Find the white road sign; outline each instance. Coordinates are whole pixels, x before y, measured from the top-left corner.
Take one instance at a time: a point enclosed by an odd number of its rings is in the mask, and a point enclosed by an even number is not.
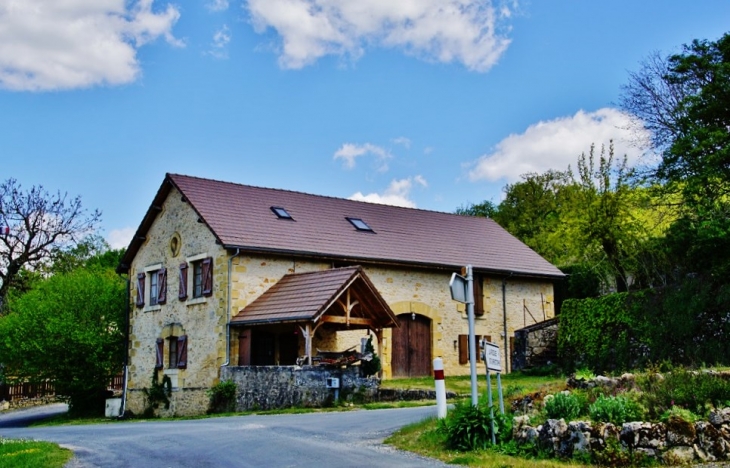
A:
[[[490,371],[500,372],[502,371],[500,349],[498,345],[489,342],[485,342],[486,359],[486,363],[487,367]]]

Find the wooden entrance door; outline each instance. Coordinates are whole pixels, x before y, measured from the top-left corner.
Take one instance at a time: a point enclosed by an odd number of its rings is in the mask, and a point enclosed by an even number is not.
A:
[[[432,371],[431,340],[431,320],[426,317],[416,314],[415,318],[411,313],[397,316],[400,328],[393,328],[392,333],[392,357],[391,364],[393,377],[414,377],[429,376]]]

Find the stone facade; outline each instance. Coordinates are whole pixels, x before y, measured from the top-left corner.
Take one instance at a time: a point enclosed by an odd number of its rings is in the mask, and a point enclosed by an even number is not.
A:
[[[173,395],[170,409],[159,413],[163,415],[202,414],[207,406],[206,390],[219,382],[227,367],[238,365],[238,330],[232,329],[228,339],[228,320],[287,274],[328,269],[334,266],[331,262],[296,257],[241,253],[224,249],[180,193],[173,187],[146,233],[144,244],[139,248],[129,269],[131,310],[130,325],[129,376],[126,408],[135,413],[143,413],[145,406],[144,389],[149,387],[156,364],[157,342],[160,338],[164,345],[162,373],[173,381]],[[442,357],[447,375],[469,374],[469,364],[459,364],[458,337],[469,333],[465,306],[451,300],[448,283],[453,271],[417,268],[411,269],[362,264],[364,271],[395,313],[426,317],[430,322],[431,358]],[[483,280],[484,314],[476,319],[476,334],[489,336],[509,354],[511,337],[514,331],[532,323],[532,318],[524,313],[526,308],[548,318],[554,316],[552,281],[512,277],[505,280],[507,337],[503,336],[504,324],[502,278],[485,276]],[[178,272],[181,264],[191,264],[203,258],[212,258],[213,278],[212,296],[178,299]],[[151,306],[147,297],[143,308],[135,306],[137,291],[136,275],[148,274],[161,268],[167,268],[167,299],[164,304]],[[359,345],[365,331],[333,333],[322,329],[315,335],[314,348],[339,351]],[[187,365],[183,368],[169,368],[169,349],[173,338],[187,336]],[[382,345],[383,378],[391,378],[392,332],[386,328]],[[299,355],[304,355],[304,338],[294,335],[298,342]],[[149,279],[144,293],[149,295]]]

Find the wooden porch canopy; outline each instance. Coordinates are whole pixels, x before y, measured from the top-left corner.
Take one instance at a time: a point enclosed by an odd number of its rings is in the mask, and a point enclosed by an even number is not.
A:
[[[359,329],[369,329],[375,332],[378,342],[379,354],[382,354],[382,328],[398,327],[396,316],[371,282],[360,266],[354,266],[312,272],[287,274],[273,286],[231,319],[230,326],[253,326],[271,324],[291,323],[298,324],[305,339],[306,355],[311,365],[313,338],[318,328],[326,323],[337,331]]]

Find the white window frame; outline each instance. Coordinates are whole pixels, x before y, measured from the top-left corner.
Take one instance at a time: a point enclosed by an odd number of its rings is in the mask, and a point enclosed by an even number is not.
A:
[[[211,256],[206,252],[187,257],[185,260],[188,265],[187,285],[188,297],[186,301],[187,306],[206,303],[208,299],[208,297],[204,295],[197,297],[193,297],[194,293],[194,267],[193,263],[201,261]]]
[[[163,263],[155,263],[157,264],[150,265],[144,268],[143,271],[145,274],[145,305],[143,309],[144,312],[150,312],[154,311],[161,310],[162,306],[163,305],[159,304],[151,305],[151,273],[161,270],[163,267]],[[158,289],[160,286],[158,284]]]

